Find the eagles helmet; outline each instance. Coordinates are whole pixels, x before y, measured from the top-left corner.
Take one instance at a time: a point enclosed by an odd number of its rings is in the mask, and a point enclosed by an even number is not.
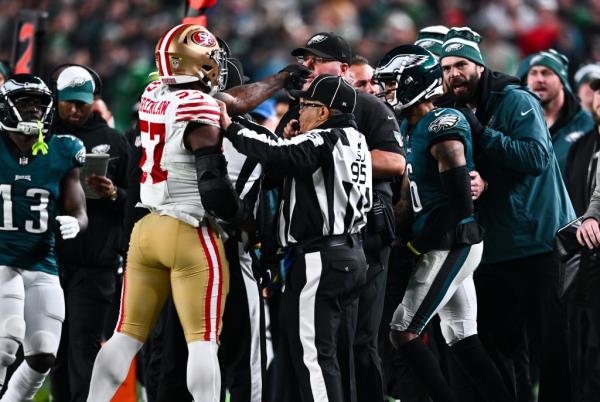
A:
[[[201,25],[189,24],[181,24],[171,29],[160,38],[155,49],[155,57],[160,79],[164,84],[179,84],[199,81],[206,87],[206,91],[211,95],[224,88],[226,73],[226,53],[219,45],[217,38],[209,31]]]
[[[53,97],[51,92],[43,80],[34,75],[28,74],[17,74],[7,81],[0,88],[0,126],[3,130],[28,135],[39,135],[38,121],[42,123],[42,133],[48,133],[49,132],[53,116]]]
[[[443,76],[441,66],[432,53],[418,45],[403,45],[390,50],[380,61],[373,75],[374,82],[380,85],[382,91],[378,96],[385,97],[387,103],[398,113],[424,99],[429,99],[434,96],[443,94]]]

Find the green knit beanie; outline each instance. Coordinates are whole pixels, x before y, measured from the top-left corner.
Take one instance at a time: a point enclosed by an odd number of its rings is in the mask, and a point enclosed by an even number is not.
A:
[[[572,93],[572,90],[569,82],[568,73],[569,60],[566,56],[553,49],[549,49],[532,55],[529,61],[529,65],[527,72],[534,66],[543,66],[552,70],[560,79],[566,90]]]
[[[429,26],[424,28],[419,31],[417,38],[414,44],[422,47],[429,51],[438,57],[442,54],[442,47],[445,36],[449,30],[449,28],[440,24],[435,26]]]
[[[479,34],[468,27],[456,27],[449,30],[444,39],[442,47],[442,51],[440,58],[452,56],[465,58],[473,62],[482,66],[485,66],[478,44],[480,43],[482,38]]]

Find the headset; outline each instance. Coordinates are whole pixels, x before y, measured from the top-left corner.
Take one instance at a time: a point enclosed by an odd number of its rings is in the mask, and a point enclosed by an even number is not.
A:
[[[93,79],[95,85],[93,95],[97,97],[101,96],[103,84],[101,79],[99,75],[96,71],[91,68],[87,66],[75,63],[64,63],[54,68],[50,73],[48,82],[51,90],[56,98],[57,94],[57,80],[59,75],[65,68],[74,66],[83,68],[89,72]]]

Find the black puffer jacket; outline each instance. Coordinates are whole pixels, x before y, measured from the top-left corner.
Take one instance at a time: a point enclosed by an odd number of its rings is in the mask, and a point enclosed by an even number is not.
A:
[[[69,269],[96,268],[117,269],[120,260],[119,256],[122,252],[122,235],[127,183],[127,172],[130,156],[129,148],[125,137],[118,131],[109,127],[106,122],[99,115],[93,114],[83,127],[72,127],[59,123],[55,125],[53,134],[70,134],[76,136],[84,143],[87,153],[108,153],[110,157],[108,167],[107,176],[118,189],[117,199],[113,201],[106,199],[86,199],[89,222],[87,230],[79,234],[75,239],[69,240],[57,239],[57,255],[60,267]]]

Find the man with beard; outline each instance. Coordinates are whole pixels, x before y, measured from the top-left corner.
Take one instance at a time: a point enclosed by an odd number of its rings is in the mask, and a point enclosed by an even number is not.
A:
[[[568,151],[574,142],[594,126],[594,122],[589,113],[581,108],[579,101],[574,94],[568,80],[568,58],[552,48],[535,54],[523,62],[527,67],[519,69],[525,72],[525,77],[519,77],[526,82],[530,90],[540,97],[545,119],[551,135],[555,154],[564,179]]]
[[[515,390],[512,354],[518,347],[526,328],[538,355],[540,370],[540,386],[539,401],[568,401],[570,396],[565,327],[562,317],[562,305],[556,289],[558,266],[552,256],[554,235],[558,229],[574,218],[574,213],[562,180],[540,104],[535,95],[519,85],[518,79],[487,69],[479,51],[480,35],[468,28],[452,28],[445,38],[441,59],[445,80],[454,98],[454,107],[461,107],[471,126],[473,137],[476,168],[489,183],[488,189],[482,194],[476,206],[481,223],[486,231],[482,264],[475,276],[479,307],[478,321],[480,336],[489,353],[493,357],[510,389]]]

